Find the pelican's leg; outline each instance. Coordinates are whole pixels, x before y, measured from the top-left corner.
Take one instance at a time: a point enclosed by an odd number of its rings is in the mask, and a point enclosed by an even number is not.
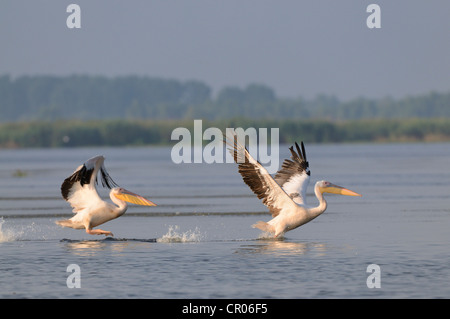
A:
[[[86,233],[87,233],[91,235],[101,235],[110,236],[114,236],[112,232],[108,231],[106,231],[99,229],[92,229],[86,228]]]
[[[285,233],[284,231],[279,231],[281,232],[275,232],[274,237],[274,238],[278,239],[282,239],[283,238]]]

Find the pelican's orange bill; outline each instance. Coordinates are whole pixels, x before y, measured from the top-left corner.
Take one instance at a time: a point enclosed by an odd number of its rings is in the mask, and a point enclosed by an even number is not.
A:
[[[352,196],[361,196],[359,197],[363,196],[360,194],[345,188],[342,188],[340,193],[341,195]]]
[[[328,187],[323,188],[323,191],[329,193],[344,195],[349,196],[363,196],[360,194],[355,192],[340,186],[336,185],[330,183]]]
[[[133,204],[145,206],[157,206],[156,204],[149,200],[141,196],[131,192],[127,191],[124,191],[116,195],[116,197],[123,200]]]

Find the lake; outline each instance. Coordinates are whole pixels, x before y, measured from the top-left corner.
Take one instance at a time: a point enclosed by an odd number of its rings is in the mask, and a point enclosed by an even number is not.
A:
[[[282,240],[262,238],[259,230],[251,227],[258,220],[268,221],[271,217],[264,206],[243,182],[235,164],[174,164],[170,159],[170,147],[39,149],[0,150],[0,298],[164,298],[170,299],[215,298],[450,298],[450,292],[450,143],[414,143],[410,144],[337,144],[305,145],[311,171],[311,183],[308,190],[309,204],[317,203],[313,195],[313,186],[316,181],[324,179],[358,192],[362,198],[327,194],[328,210],[311,222],[286,234]],[[83,230],[63,228],[55,224],[55,220],[72,217],[71,206],[61,198],[60,189],[62,181],[87,159],[98,154],[105,155],[105,167],[116,183],[157,203],[156,207],[130,206],[125,215],[99,227],[114,232],[114,238],[87,235]],[[287,144],[280,147],[280,161],[288,156]],[[107,197],[107,190],[99,188],[100,195]],[[74,264],[79,271],[67,269]],[[374,264],[378,270],[367,269]]]

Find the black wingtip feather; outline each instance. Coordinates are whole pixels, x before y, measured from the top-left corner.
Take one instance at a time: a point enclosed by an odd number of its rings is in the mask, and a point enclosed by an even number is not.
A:
[[[82,186],[90,183],[90,181],[93,171],[93,169],[87,169],[85,165],[83,165],[80,169],[75,172],[69,177],[65,179],[61,186],[61,191],[62,195],[65,200],[68,200],[71,188],[75,183],[80,182],[81,187]]]
[[[83,166],[69,177],[65,179],[61,186],[61,191],[62,197],[66,200],[68,200],[70,195],[70,191],[75,183],[79,182],[82,187],[86,184],[90,184],[92,176],[94,169],[87,169],[85,164]],[[100,173],[102,186],[110,189],[114,187],[118,187],[118,185],[110,176],[103,166],[100,169]],[[98,179],[96,176],[95,183],[98,184]]]
[[[296,149],[298,154],[303,161],[304,159],[302,152],[300,150],[299,146],[297,142],[295,142]]]
[[[301,143],[302,153],[303,151],[304,160],[307,161],[306,153],[305,148],[303,141]]]
[[[305,165],[305,169],[309,167],[309,163],[307,162],[305,149],[303,141],[301,141],[301,149],[296,141],[295,144],[294,142],[296,149],[297,152],[294,151],[293,146],[292,146],[289,148],[291,152],[292,156],[292,159],[298,161],[299,163],[303,163],[303,161]]]
[[[104,170],[104,167],[101,167],[100,171],[101,175],[102,186],[110,189],[118,186],[118,184],[114,182],[114,181],[107,172],[105,168]]]

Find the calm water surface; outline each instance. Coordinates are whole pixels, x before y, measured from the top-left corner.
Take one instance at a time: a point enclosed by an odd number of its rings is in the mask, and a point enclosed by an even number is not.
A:
[[[405,144],[371,145],[349,144],[345,145],[306,145],[312,174],[312,183],[323,178],[363,194],[362,198],[331,195],[327,196],[329,207],[325,213],[312,222],[286,234],[283,240],[260,239],[260,230],[250,228],[255,221],[271,219],[266,209],[242,181],[235,164],[173,164],[170,159],[170,148],[127,148],[23,150],[0,150],[0,298],[450,298],[450,167],[450,144]],[[114,239],[87,235],[84,231],[61,228],[54,223],[56,219],[71,217],[71,208],[60,196],[60,185],[83,161],[98,154],[105,155],[108,172],[118,184],[147,197],[157,203],[157,207],[130,206],[125,215],[100,227],[115,233]],[[81,271],[81,288],[68,288],[66,281],[71,274],[66,268],[71,264],[77,264]],[[380,266],[380,288],[369,289],[366,282],[369,275],[367,268],[371,263]],[[287,146],[280,148],[282,159],[288,156]],[[309,203],[316,203],[310,184]],[[100,189],[101,195],[107,197],[106,190]]]

